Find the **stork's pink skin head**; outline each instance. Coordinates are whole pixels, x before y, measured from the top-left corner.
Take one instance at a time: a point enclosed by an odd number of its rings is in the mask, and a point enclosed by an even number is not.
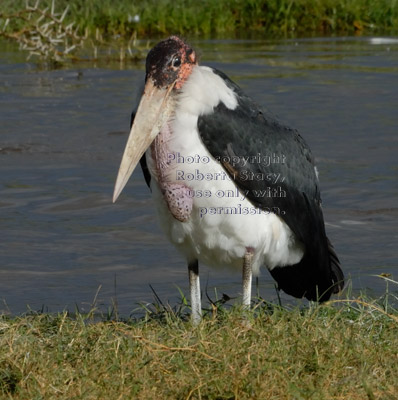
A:
[[[146,61],[146,80],[151,79],[156,87],[160,88],[169,86],[170,84],[175,83],[175,89],[180,89],[191,73],[193,66],[197,64],[197,60],[195,52],[190,46],[177,36],[172,36],[167,39],[157,44],[148,54]]]

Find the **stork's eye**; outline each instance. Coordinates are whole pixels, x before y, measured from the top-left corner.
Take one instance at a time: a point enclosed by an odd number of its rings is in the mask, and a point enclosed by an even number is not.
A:
[[[177,56],[173,59],[172,63],[173,67],[177,68],[178,67],[181,65],[181,58],[178,56]]]

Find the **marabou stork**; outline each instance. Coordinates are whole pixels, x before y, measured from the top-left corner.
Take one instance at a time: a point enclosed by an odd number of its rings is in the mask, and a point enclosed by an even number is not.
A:
[[[243,270],[243,306],[250,307],[252,275],[257,275],[261,266],[267,267],[280,289],[292,296],[317,301],[325,301],[344,287],[344,276],[337,256],[325,232],[317,173],[310,149],[299,133],[276,120],[274,116],[261,108],[222,72],[213,68],[198,65],[196,53],[187,43],[177,36],[172,36],[158,44],[147,54],[145,86],[141,101],[135,114],[115,185],[113,201],[117,199],[139,161],[153,196],[161,224],[169,239],[187,259],[193,322],[198,323],[201,317],[201,300],[198,262],[211,266],[237,268]]]

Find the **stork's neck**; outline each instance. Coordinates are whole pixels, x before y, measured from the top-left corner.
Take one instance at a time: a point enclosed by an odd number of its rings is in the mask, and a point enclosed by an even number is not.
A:
[[[179,114],[188,113],[197,116],[204,115],[212,113],[214,108],[221,102],[224,103],[227,108],[232,110],[236,108],[238,104],[236,94],[233,89],[229,87],[224,79],[215,73],[213,69],[209,67],[195,65],[192,72],[182,88],[178,97],[178,112],[175,117],[179,118]]]
[[[210,114],[221,101],[227,108],[232,109],[236,108],[238,104],[236,94],[233,89],[229,87],[224,79],[207,67],[194,66],[192,72],[181,89],[175,93],[175,111],[167,123],[163,125],[160,132],[152,143],[150,149],[151,162],[149,164],[151,174],[157,183],[172,215],[180,221],[187,221],[191,213],[193,200],[190,194],[191,190],[187,182],[176,180],[176,166],[177,153],[191,154],[202,153],[207,157],[211,157],[201,141],[198,130],[197,122],[200,115]],[[178,167],[184,169],[184,163]],[[223,168],[218,166],[221,171]]]

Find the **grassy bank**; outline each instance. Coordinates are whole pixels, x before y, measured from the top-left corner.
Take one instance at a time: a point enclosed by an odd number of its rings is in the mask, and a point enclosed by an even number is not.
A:
[[[135,31],[139,37],[144,37],[174,33],[186,35],[227,35],[231,36],[252,32],[282,35],[292,32],[296,34],[350,32],[357,30],[386,30],[398,28],[398,2],[389,0],[300,0],[296,1],[286,0],[207,0],[203,1],[189,0],[154,0],[136,1],[124,0],[120,1],[106,0],[55,0],[55,7],[61,12],[69,5],[67,21],[76,23],[80,29],[80,33],[86,32],[90,35],[101,34],[122,35],[128,37]],[[0,15],[4,16],[12,15],[25,8],[25,0],[2,0]],[[51,6],[53,0],[41,0],[40,7]],[[30,0],[31,6],[37,1]],[[22,20],[19,27],[27,22]],[[18,29],[17,24],[12,29]]]
[[[17,42],[23,50],[28,51],[28,58],[36,56],[52,65],[63,63],[67,59],[80,60],[99,59],[105,48],[121,61],[143,59],[147,50],[146,38],[164,37],[171,34],[179,34],[186,37],[200,36],[205,38],[214,37],[278,37],[328,34],[377,33],[396,32],[398,25],[398,2],[387,0],[300,0],[296,1],[288,0],[207,0],[203,1],[189,0],[149,0],[133,2],[129,0],[116,1],[110,0],[31,0],[27,3],[23,0],[2,0],[0,11],[0,36]],[[145,39],[140,42],[135,39]]]
[[[163,318],[149,318],[133,322],[92,322],[90,316],[46,315],[31,315],[11,319],[4,317],[0,320],[0,393],[6,399],[123,399],[362,399],[398,399],[398,311],[380,307],[376,303],[358,299],[304,309],[285,310],[276,306],[260,305],[243,322],[241,313],[238,309],[207,317],[197,329],[172,313],[163,314]]]

